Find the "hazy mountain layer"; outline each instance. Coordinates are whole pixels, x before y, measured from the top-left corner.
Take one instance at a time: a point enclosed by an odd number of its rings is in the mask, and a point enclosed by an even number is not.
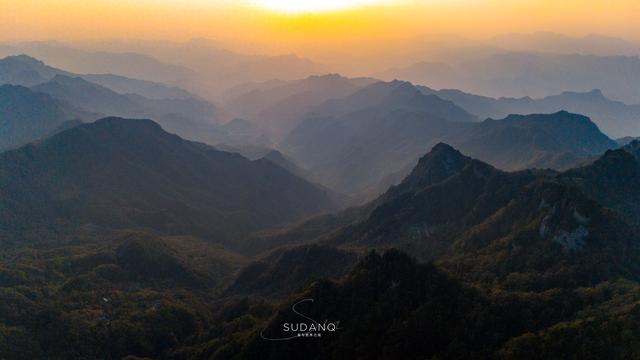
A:
[[[164,83],[186,89],[210,100],[218,96],[228,89],[249,82],[261,82],[273,79],[293,80],[327,72],[324,67],[310,60],[293,55],[263,55],[243,54],[223,49],[208,40],[195,40],[183,43],[162,41],[123,43],[103,44],[98,51],[57,42],[31,42],[10,44],[0,49],[0,56],[26,54],[40,59],[56,67],[67,69],[76,73],[93,74],[114,74],[142,80]]]
[[[392,70],[384,74],[384,79],[398,78],[422,85],[462,90],[494,97],[543,97],[568,91],[587,92],[595,88],[601,89],[606,96],[612,99],[632,104],[640,102],[640,92],[634,86],[640,76],[640,59],[636,56],[604,56],[531,52],[535,49],[527,52],[513,52],[499,51],[487,56],[476,56],[467,61],[447,62],[435,66],[431,63],[422,63],[404,68]],[[446,68],[445,72],[440,71],[442,67]]]
[[[505,170],[517,170],[529,168],[549,168],[561,170],[573,167],[618,146],[616,142],[605,136],[589,118],[563,111],[547,115],[510,116],[500,120],[488,120],[478,123],[475,118],[453,102],[440,99],[440,92],[450,96],[452,91],[441,91],[424,96],[424,90],[399,81],[388,83],[376,83],[344,98],[332,99],[310,111],[300,125],[294,129],[280,146],[283,151],[308,168],[313,177],[324,185],[341,192],[370,198],[380,193],[406,176],[426,149],[440,141],[452,142],[465,153]],[[455,92],[461,95],[463,104],[476,109],[492,104],[486,102],[478,106],[478,98]]]
[[[149,99],[137,94],[131,94],[123,95],[79,77],[71,77],[63,75],[57,75],[48,82],[34,86],[33,90],[38,92],[45,93],[78,107],[98,114],[137,118],[151,118],[155,119],[170,131],[190,139],[206,142],[212,144],[224,143],[237,144],[248,144],[256,142],[263,143],[268,143],[268,139],[259,140],[263,133],[250,124],[244,128],[251,128],[252,134],[248,134],[246,130],[240,129],[237,133],[232,131],[236,126],[232,123],[222,126],[217,123],[221,120],[222,113],[218,108],[205,101],[193,98],[161,99]]]
[[[0,87],[0,150],[4,150],[18,147],[30,142],[38,140],[51,134],[67,121],[79,119],[90,120],[93,115],[76,109],[67,103],[57,100],[48,95],[34,92],[27,88],[21,86],[4,85]]]
[[[168,233],[201,235],[211,240],[231,244],[243,234],[253,230],[297,220],[332,208],[332,202],[323,191],[266,160],[250,161],[239,155],[218,151],[203,144],[190,142],[165,132],[151,120],[128,120],[116,118],[106,118],[90,124],[75,127],[40,143],[4,153],[0,157],[0,170],[3,174],[0,187],[5,195],[1,207],[4,238],[28,236],[29,232],[38,229],[73,228],[81,226],[95,226],[106,228],[149,227]]]
[[[133,94],[125,95],[119,94],[111,90],[78,77],[72,77],[61,75],[57,75],[49,81],[33,87],[34,91],[46,93],[79,107],[107,115],[138,117],[150,117],[162,119],[171,116],[180,116],[192,121],[213,124],[217,121],[218,111],[214,106],[204,101],[192,98],[178,99],[148,99],[142,96]]]
[[[185,82],[194,76],[193,70],[163,62],[143,54],[132,52],[121,52],[87,51],[71,47],[58,42],[29,42],[13,44],[4,48],[4,56],[21,54],[25,54],[40,59],[54,67],[67,69],[72,72],[79,74],[114,74],[131,78],[177,85]]]
[[[22,55],[17,56],[10,56],[0,60],[0,84],[7,84],[27,86],[33,86],[45,82],[59,74],[70,74],[61,70],[53,68],[36,59]]]
[[[282,82],[272,82],[243,85],[229,91],[225,105],[228,110],[236,113],[241,116],[258,122],[276,136],[280,138],[285,136],[299,124],[305,114],[328,99],[344,97],[352,94],[363,87],[375,81],[370,79],[350,79],[337,75],[325,75],[323,76],[314,76],[301,80]]]
[[[194,96],[181,88],[168,86],[157,82],[134,79],[108,73],[100,74],[79,75],[52,67],[39,60],[29,56],[23,55],[10,56],[0,60],[0,84],[10,84],[28,86],[28,87],[44,83],[49,81],[57,75],[62,75],[72,77],[81,77],[91,82],[105,87],[121,94],[137,94],[154,99],[184,99],[193,98]]]
[[[535,99],[529,97],[519,98],[498,98],[498,99],[470,94],[457,90],[441,90],[437,91],[426,87],[419,87],[425,94],[434,94],[444,99],[452,101],[466,110],[482,118],[503,118],[511,114],[553,113],[564,110],[589,116],[603,132],[613,137],[621,137],[630,134],[640,134],[640,105],[630,105],[608,99],[598,90],[581,93],[573,92],[565,92],[561,94]]]
[[[554,114],[544,115],[513,115],[501,120],[487,120],[476,126],[463,136],[457,143],[462,152],[487,162],[501,169],[510,170],[519,170],[529,168],[542,168],[567,169],[575,166],[588,159],[599,155],[610,149],[618,147],[617,143],[601,133],[595,124],[586,117],[565,112],[559,112]]]
[[[434,96],[425,96],[407,82],[376,83],[342,99],[330,100],[311,111],[300,125],[290,133],[281,146],[284,151],[309,169],[315,178],[323,184],[343,193],[355,194],[377,184],[387,175],[402,169],[419,157],[432,144],[468,128],[475,118],[454,104]]]
[[[170,86],[155,82],[143,80],[138,80],[111,74],[90,74],[88,75],[82,75],[83,78],[94,83],[105,87],[122,94],[129,94],[134,93],[152,99],[185,99],[194,98],[194,95],[185,90],[175,86]]]
[[[529,51],[534,49],[541,52],[547,52],[567,54],[581,54],[605,56],[618,55],[622,55],[635,56],[640,54],[640,45],[620,38],[598,34],[592,34],[581,37],[574,37],[556,33],[546,32],[537,32],[533,33],[517,33],[497,35],[490,40],[491,43],[505,49],[519,51]]]

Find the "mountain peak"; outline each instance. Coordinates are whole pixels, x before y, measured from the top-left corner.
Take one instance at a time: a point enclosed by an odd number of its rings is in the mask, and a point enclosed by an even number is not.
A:
[[[450,145],[443,142],[439,142],[432,148],[431,153],[443,153],[460,154],[461,156],[460,152]]]
[[[428,153],[419,160],[418,167],[427,164],[432,165],[437,162],[447,165],[457,163],[470,161],[472,159],[467,157],[450,145],[440,142],[433,147],[429,153]]]
[[[418,186],[425,186],[443,181],[461,170],[473,160],[467,157],[451,146],[441,142],[434,146],[431,151],[421,158],[416,166],[408,177],[404,180],[403,184],[411,187]]]
[[[45,64],[41,61],[37,59],[27,55],[23,54],[19,55],[8,56],[3,59],[0,59],[0,61],[4,62],[8,62],[21,63],[34,66],[44,66]]]
[[[50,67],[41,61],[32,57],[25,55],[15,55],[6,57],[0,60],[0,83],[6,83],[30,87],[50,80],[56,74],[61,73],[65,73],[64,71]]]
[[[549,117],[558,117],[562,118],[569,119],[581,122],[593,124],[590,118],[586,116],[580,114],[574,113],[564,110],[561,110],[555,113],[549,114]]]
[[[106,117],[91,123],[82,124],[62,132],[44,142],[63,143],[75,143],[79,142],[83,143],[95,141],[101,146],[108,146],[129,147],[134,150],[136,146],[143,147],[142,143],[149,141],[160,141],[165,144],[174,143],[172,139],[176,140],[181,139],[177,136],[166,132],[160,125],[153,121],[148,119],[129,119],[118,117]]]
[[[419,90],[411,83],[407,81],[398,80],[394,80],[389,84],[394,88],[394,92],[398,93],[399,92],[419,92]]]
[[[561,110],[551,115],[558,116],[568,116],[572,114],[565,110]]]

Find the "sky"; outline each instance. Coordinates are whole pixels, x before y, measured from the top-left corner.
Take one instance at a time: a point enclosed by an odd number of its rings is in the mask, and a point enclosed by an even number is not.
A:
[[[640,2],[635,0],[378,0],[100,0],[0,0],[0,41],[44,40],[141,39],[185,40],[192,38],[211,38],[229,44],[253,44],[267,50],[280,51],[290,49],[299,51],[323,49],[336,52],[357,46],[368,47],[430,34],[454,34],[470,38],[486,38],[501,33],[550,31],[573,35],[599,33],[635,39],[640,36]]]

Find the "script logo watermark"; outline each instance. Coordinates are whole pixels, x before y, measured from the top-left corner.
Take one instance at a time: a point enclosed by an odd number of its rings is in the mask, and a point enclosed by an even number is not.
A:
[[[294,322],[284,322],[281,329],[283,336],[279,337],[270,337],[264,334],[265,330],[261,331],[261,338],[270,341],[284,341],[303,338],[320,338],[324,335],[322,334],[333,333],[339,330],[340,321],[335,321],[331,322],[327,320],[319,322],[300,312],[296,307],[303,303],[314,302],[314,299],[304,299],[293,304],[291,308],[294,313],[301,317],[304,321]]]

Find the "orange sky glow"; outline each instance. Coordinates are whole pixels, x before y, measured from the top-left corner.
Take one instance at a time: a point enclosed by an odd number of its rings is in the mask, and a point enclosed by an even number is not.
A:
[[[65,0],[0,0],[0,41],[37,40],[80,40],[125,38],[183,40],[196,37],[207,37],[226,43],[254,43],[278,51],[285,48],[297,50],[325,47],[335,50],[357,46],[365,47],[383,42],[429,34],[455,34],[473,38],[489,37],[495,34],[509,32],[552,31],[575,35],[600,33],[632,38],[639,37],[640,2],[633,0],[519,0],[309,0],[301,7],[299,1],[282,0]]]

